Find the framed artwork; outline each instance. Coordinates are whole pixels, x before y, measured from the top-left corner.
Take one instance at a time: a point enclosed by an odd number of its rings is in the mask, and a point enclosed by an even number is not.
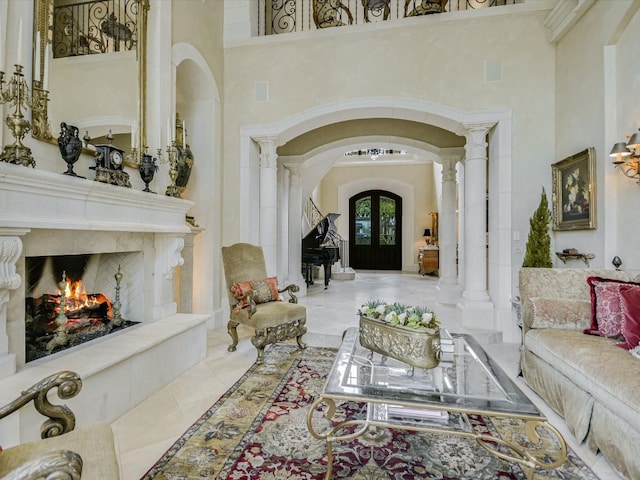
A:
[[[551,165],[552,169],[552,180],[553,184],[552,205],[553,230],[571,230],[596,229],[596,212],[595,149],[591,147]]]

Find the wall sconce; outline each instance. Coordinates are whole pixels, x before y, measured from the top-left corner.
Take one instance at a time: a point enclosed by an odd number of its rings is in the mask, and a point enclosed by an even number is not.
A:
[[[609,156],[614,158],[613,164],[621,169],[625,176],[635,179],[640,183],[640,174],[638,160],[640,157],[640,132],[637,132],[630,136],[628,142],[620,142],[615,144],[610,152]]]
[[[430,245],[431,241],[431,232],[428,228],[424,230],[423,236],[425,237],[425,241],[427,245]]]

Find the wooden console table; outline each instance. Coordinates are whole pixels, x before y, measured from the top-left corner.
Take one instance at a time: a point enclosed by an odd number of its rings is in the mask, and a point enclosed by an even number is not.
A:
[[[438,275],[439,267],[439,249],[436,247],[421,247],[419,250],[418,260],[419,266],[419,274],[422,275],[429,274],[433,274]]]
[[[595,258],[595,255],[590,253],[572,253],[556,252],[557,257],[566,265],[567,260],[582,260],[589,268],[591,259]]]

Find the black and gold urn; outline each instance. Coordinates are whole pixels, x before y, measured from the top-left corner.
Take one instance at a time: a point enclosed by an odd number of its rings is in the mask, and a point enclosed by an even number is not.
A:
[[[156,159],[146,153],[142,155],[141,161],[139,167],[139,172],[142,180],[145,184],[144,192],[154,193],[149,188],[149,184],[153,179],[156,171],[158,171],[158,167]]]
[[[81,178],[74,172],[73,167],[78,160],[82,152],[82,142],[79,136],[79,129],[75,126],[66,124],[65,122],[61,122],[60,126],[61,130],[58,140],[58,146],[62,157],[67,164],[67,169],[64,174]]]

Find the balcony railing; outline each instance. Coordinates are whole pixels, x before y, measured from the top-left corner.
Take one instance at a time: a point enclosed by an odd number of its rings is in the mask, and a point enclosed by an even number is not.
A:
[[[267,35],[306,31],[357,24],[389,21],[418,16],[501,6],[521,3],[525,0],[336,0],[259,0],[259,35]]]
[[[137,19],[139,8],[139,0],[91,0],[68,3],[62,6],[55,6],[53,10],[53,25],[52,29],[54,58],[134,50],[137,40]]]

